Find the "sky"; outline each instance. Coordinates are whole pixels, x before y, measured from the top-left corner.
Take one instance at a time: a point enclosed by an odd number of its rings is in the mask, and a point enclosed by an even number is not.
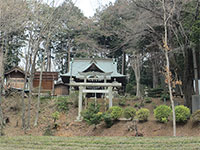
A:
[[[94,14],[97,8],[99,8],[99,6],[105,5],[110,3],[110,2],[114,3],[116,1],[114,0],[73,0],[73,1],[77,7],[79,7],[83,13],[86,17],[92,17]],[[55,4],[58,5],[59,5],[65,0],[55,0]],[[49,0],[51,1],[53,0]]]
[[[109,4],[110,2],[114,3],[116,1],[114,0],[73,0],[76,6],[80,8],[86,17],[90,17],[93,16],[97,8],[99,8],[99,6]]]

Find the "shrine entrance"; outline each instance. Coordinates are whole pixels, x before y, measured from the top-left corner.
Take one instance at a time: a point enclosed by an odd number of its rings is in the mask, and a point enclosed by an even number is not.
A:
[[[81,79],[84,79],[84,82],[76,82],[72,80],[70,80],[70,87],[78,87],[79,89],[79,95],[78,108],[78,112],[77,121],[81,121],[82,119],[81,114],[83,107],[83,97],[85,98],[87,93],[94,93],[96,97],[96,94],[100,93],[104,94],[104,100],[107,96],[109,100],[109,108],[112,107],[113,103],[112,101],[113,97],[113,88],[116,87],[121,87],[121,83],[116,82],[118,81],[114,81],[111,83],[106,83],[106,80],[109,79],[109,75],[112,73],[106,73],[92,72],[88,72],[86,73],[80,73],[80,75],[82,75]],[[104,82],[87,82],[88,80],[91,81],[100,81],[104,80]]]

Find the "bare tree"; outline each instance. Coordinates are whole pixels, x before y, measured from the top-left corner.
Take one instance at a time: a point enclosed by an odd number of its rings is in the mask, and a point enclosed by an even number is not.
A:
[[[171,81],[172,79],[170,69],[170,65],[168,53],[170,50],[170,48],[168,46],[168,21],[172,15],[173,12],[175,8],[176,3],[175,2],[174,0],[173,6],[169,9],[167,11],[167,5],[166,0],[162,0],[162,2],[164,13],[163,22],[164,20],[164,41],[163,39],[164,45],[164,49],[166,60],[166,77],[168,85],[170,97],[171,104],[172,108],[173,118],[173,135],[176,136],[176,120],[175,109],[173,97],[172,92],[172,88]],[[168,13],[169,12],[171,13]]]
[[[13,0],[6,1],[2,0],[0,0],[0,41],[1,45],[0,50],[0,78],[1,76],[0,83],[0,115],[1,121],[0,119],[1,128],[2,130],[3,122],[3,112],[1,107],[2,99],[2,92],[4,81],[4,70],[6,62],[7,64],[8,45],[7,36],[13,32],[20,31],[18,30],[24,29],[27,19],[26,15],[27,13],[27,4],[25,1],[21,0],[17,1]]]

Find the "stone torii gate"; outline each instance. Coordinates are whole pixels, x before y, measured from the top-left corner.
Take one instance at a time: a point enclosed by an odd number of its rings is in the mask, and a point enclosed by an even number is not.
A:
[[[79,93],[78,110],[78,114],[77,121],[81,121],[82,119],[81,115],[82,109],[83,98],[83,94],[90,93],[103,93],[108,94],[109,100],[109,108],[112,107],[113,90],[113,87],[119,87],[123,84],[116,82],[118,81],[115,81],[111,83],[92,83],[80,82],[70,81],[72,82],[68,85],[75,87],[79,87]],[[85,89],[88,87],[104,87],[104,89]]]

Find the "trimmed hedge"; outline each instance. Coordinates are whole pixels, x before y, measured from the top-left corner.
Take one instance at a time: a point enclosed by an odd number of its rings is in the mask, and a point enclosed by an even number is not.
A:
[[[148,109],[144,108],[140,109],[136,112],[136,115],[139,121],[142,122],[147,121],[150,114],[150,111]]]
[[[123,113],[123,109],[121,107],[117,106],[112,106],[114,107],[109,108],[108,113],[112,116],[110,117],[114,120],[118,120],[121,116]]]
[[[103,116],[103,119],[105,123],[107,128],[109,128],[114,124],[114,120],[113,122],[111,115],[107,113],[106,112]]]
[[[132,121],[133,119],[136,115],[136,110],[132,107],[126,107],[124,110],[123,115],[124,113],[124,117],[128,119],[131,118]]]
[[[155,117],[157,121],[164,123],[168,122],[168,117],[170,116],[171,112],[171,108],[169,106],[165,105],[161,105],[159,106],[155,109],[154,110],[154,117]]]
[[[189,119],[190,115],[190,109],[182,105],[178,105],[180,106],[176,106],[175,109],[176,118],[176,122],[185,122]]]

